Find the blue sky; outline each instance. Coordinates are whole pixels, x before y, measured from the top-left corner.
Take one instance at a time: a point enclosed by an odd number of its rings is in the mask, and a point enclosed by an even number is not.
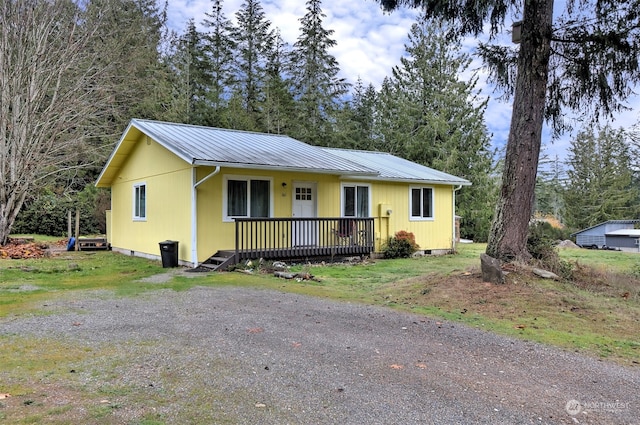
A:
[[[333,38],[338,45],[330,51],[338,60],[341,70],[341,76],[352,84],[360,77],[365,84],[372,83],[378,88],[385,76],[390,75],[392,67],[398,64],[400,59],[405,54],[404,48],[409,30],[417,14],[416,10],[402,9],[389,13],[383,12],[378,2],[371,0],[324,0],[321,5],[325,15],[324,28],[334,31]],[[293,44],[299,35],[300,19],[306,12],[306,0],[261,0],[267,18],[279,29],[283,38],[288,43]],[[511,104],[498,100],[500,93],[495,93],[492,87],[486,83],[481,62],[476,59],[471,66],[479,71],[482,95],[490,98],[485,117],[488,128],[493,135],[493,146],[503,146],[507,139],[511,114]],[[211,9],[211,0],[170,0],[168,7],[169,26],[179,32],[183,32],[187,21],[192,18],[198,26]],[[565,156],[571,135],[567,135],[552,143],[547,130],[543,136],[543,148],[551,156],[558,155],[562,160]],[[629,128],[639,120],[640,98],[634,98],[630,104],[634,107],[632,111],[620,114],[612,126]],[[237,12],[244,0],[225,0],[223,4],[227,18],[233,21]],[[463,45],[472,53],[477,45],[477,40],[467,39]],[[504,43],[510,42],[510,34],[505,34]],[[514,22],[519,17],[513,17]]]

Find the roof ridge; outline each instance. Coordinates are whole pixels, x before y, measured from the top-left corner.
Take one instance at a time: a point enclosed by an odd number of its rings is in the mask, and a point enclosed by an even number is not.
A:
[[[219,127],[214,127],[196,124],[183,123],[179,123],[160,120],[133,118],[130,122],[148,123],[175,126],[198,128],[206,130],[213,130],[227,132],[233,132],[238,133],[259,135],[280,137],[292,139],[292,138],[286,134],[272,133],[266,133],[262,132],[245,130],[235,129],[231,129]],[[296,139],[293,139],[299,142],[304,143]]]
[[[322,149],[331,150],[336,150],[354,152],[364,152],[372,154],[378,154],[387,155],[398,156],[391,153],[382,151],[361,149],[339,148],[341,147],[324,147],[323,145]]]

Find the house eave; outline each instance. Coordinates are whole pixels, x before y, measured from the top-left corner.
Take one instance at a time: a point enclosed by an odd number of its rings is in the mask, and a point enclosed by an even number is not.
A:
[[[347,171],[336,169],[323,169],[300,167],[278,166],[259,164],[244,163],[226,162],[206,160],[193,160],[193,165],[198,166],[209,166],[213,167],[217,166],[226,168],[247,169],[254,169],[274,171],[299,172],[321,174],[338,175],[342,176],[346,174],[357,176],[360,178],[373,177],[377,176],[377,173],[373,172],[355,172],[352,170]]]
[[[403,183],[412,184],[416,184],[456,186],[470,186],[473,184],[466,180],[458,180],[454,181],[444,180],[420,179],[408,179],[392,178],[388,178],[377,176],[372,176],[372,177],[353,174],[344,175],[340,175],[342,179],[357,180],[362,180],[386,182]]]

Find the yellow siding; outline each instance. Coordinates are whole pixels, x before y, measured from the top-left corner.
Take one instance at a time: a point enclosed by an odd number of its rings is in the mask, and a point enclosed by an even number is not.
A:
[[[452,248],[453,233],[452,186],[426,185],[414,185],[422,187],[432,187],[434,191],[434,220],[414,221],[410,220],[409,201],[409,189],[410,185],[406,183],[378,182],[373,185],[373,215],[378,218],[375,222],[377,250],[389,237],[393,237],[395,233],[402,230],[413,233],[421,250],[444,250]],[[385,214],[387,209],[393,210],[390,215]],[[380,211],[380,205],[383,205],[383,211]]]
[[[107,210],[105,211],[106,219],[106,234],[107,242],[110,244],[112,240],[111,232],[113,228],[112,224],[111,215],[111,210]]]
[[[148,256],[160,256],[159,242],[166,240],[178,240],[179,259],[183,261],[191,261],[191,166],[171,153],[151,139],[143,135],[129,156],[112,186],[111,243],[113,248]],[[133,186],[140,183],[146,183],[146,221],[133,221]]]

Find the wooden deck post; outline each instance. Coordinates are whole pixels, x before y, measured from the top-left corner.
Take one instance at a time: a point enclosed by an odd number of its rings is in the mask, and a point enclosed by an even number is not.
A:
[[[75,250],[78,251],[79,249],[79,245],[78,241],[79,237],[80,217],[80,212],[78,208],[76,210],[75,230],[75,239],[76,237]]]

